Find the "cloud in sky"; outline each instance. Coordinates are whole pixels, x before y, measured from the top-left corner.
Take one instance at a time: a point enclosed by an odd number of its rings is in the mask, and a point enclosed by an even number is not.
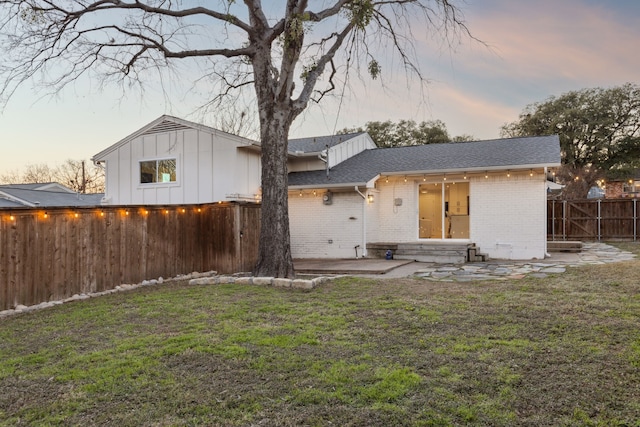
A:
[[[292,127],[293,136],[328,134],[345,127],[362,126],[366,121],[412,119],[416,121],[438,119],[444,121],[451,135],[470,134],[481,139],[498,137],[500,126],[515,119],[526,105],[569,91],[589,87],[619,85],[628,82],[639,83],[640,57],[636,52],[640,41],[640,28],[637,24],[640,8],[639,1],[555,0],[523,1],[501,0],[469,0],[460,3],[471,33],[489,47],[464,38],[452,51],[438,39],[418,40],[416,47],[425,74],[431,81],[423,95],[416,83],[408,83],[402,72],[382,77],[386,89],[382,90],[378,81],[353,81],[352,90],[342,103],[329,99],[319,106],[312,106]],[[87,158],[165,113],[190,119],[194,107],[181,98],[172,105],[165,105],[162,95],[150,93],[143,103],[136,95],[121,101],[117,95],[109,92],[88,94],[88,88],[79,84],[75,89],[66,91],[59,100],[34,102],[37,97],[25,86],[0,118],[0,173],[31,163],[60,163],[67,158]]]

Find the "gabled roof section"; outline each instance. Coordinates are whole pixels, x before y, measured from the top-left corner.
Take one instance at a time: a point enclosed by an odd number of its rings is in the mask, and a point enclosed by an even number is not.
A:
[[[329,148],[351,139],[357,136],[364,134],[366,132],[360,132],[356,133],[337,135],[291,139],[288,141],[288,151],[291,153],[319,153],[326,149],[328,145]]]
[[[1,188],[9,187],[19,189],[35,190],[39,191],[43,190],[52,191],[75,194],[75,192],[67,187],[59,183],[55,182],[49,182],[47,183],[32,183],[12,184],[0,185],[0,189]]]
[[[457,143],[433,144],[414,146],[374,149],[364,151],[331,168],[328,178],[325,171],[294,172],[289,174],[289,187],[303,186],[352,185],[364,185],[379,175],[444,173],[452,171],[467,171],[513,169],[540,167],[554,167],[560,165],[561,156],[558,135],[549,136],[514,138]]]
[[[37,188],[43,184],[30,184],[0,185],[0,208],[25,207],[56,207],[99,206],[104,194],[78,194],[68,189],[70,191],[62,191],[57,187],[67,188],[55,182],[56,186],[49,189]]]
[[[140,129],[93,156],[91,160],[97,162],[104,160],[105,156],[131,141],[139,136],[190,129],[194,129],[213,134],[223,134],[231,139],[235,139],[240,143],[248,146],[259,144],[252,140],[232,134],[201,124],[167,115],[163,115]]]

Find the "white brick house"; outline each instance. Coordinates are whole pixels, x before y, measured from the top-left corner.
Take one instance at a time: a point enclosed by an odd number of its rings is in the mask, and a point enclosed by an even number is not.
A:
[[[325,170],[299,169],[289,174],[289,208],[293,258],[340,258],[367,256],[366,247],[374,242],[417,243],[460,242],[474,243],[491,258],[514,259],[543,259],[546,253],[546,177],[549,169],[560,166],[560,152],[558,136],[546,136],[380,149],[366,148]]]
[[[456,242],[474,244],[491,258],[518,259],[543,259],[546,253],[546,177],[549,169],[560,166],[560,150],[558,136],[517,138],[378,149],[367,133],[361,133],[289,140],[289,212],[293,258],[346,258],[367,256],[367,247],[377,243],[410,243],[435,245]],[[103,203],[116,205],[195,204],[232,200],[260,201],[260,143],[171,116],[163,116],[94,156],[92,161],[106,166],[106,192]]]

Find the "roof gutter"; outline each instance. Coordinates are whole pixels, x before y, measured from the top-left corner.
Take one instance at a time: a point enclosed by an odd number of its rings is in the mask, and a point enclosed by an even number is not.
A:
[[[562,164],[559,162],[557,163],[529,164],[525,165],[504,165],[480,167],[457,168],[434,170],[435,169],[427,170],[400,171],[382,172],[377,176],[383,175],[388,176],[421,175],[436,175],[446,173],[462,173],[467,172],[467,173],[491,171],[512,170],[526,170],[530,169],[559,167]]]

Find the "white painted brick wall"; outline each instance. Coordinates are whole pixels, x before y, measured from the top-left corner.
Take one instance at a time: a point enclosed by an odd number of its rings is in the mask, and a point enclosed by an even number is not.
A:
[[[544,178],[540,173],[532,177],[524,176],[478,178],[471,181],[470,189],[470,233],[471,241],[477,244],[482,252],[488,254],[490,258],[511,259],[543,259],[546,251],[546,188]]]
[[[356,254],[354,247],[360,245],[357,256],[362,257],[363,243],[362,235],[363,227],[363,198],[354,191],[348,192],[332,192],[332,205],[324,205],[322,199],[323,190],[318,192],[315,197],[309,190],[305,190],[301,198],[298,192],[289,192],[289,210],[292,256],[296,258],[355,258]],[[367,209],[371,210],[372,205],[368,205]]]
[[[487,180],[482,176],[470,177],[470,242],[476,243],[482,252],[492,258],[511,259],[543,259],[546,251],[546,189],[543,176],[539,173],[532,178],[527,175],[511,176],[490,176]],[[333,205],[322,204],[322,191],[317,191],[315,198],[307,189],[301,198],[298,192],[290,192],[289,201],[292,251],[294,258],[346,258],[355,257],[354,245],[361,245],[357,255],[362,256],[362,212],[363,198],[355,192],[333,193]],[[378,181],[373,203],[366,204],[367,242],[418,242],[418,185],[423,184],[422,180],[409,179],[405,183],[403,178],[392,180],[387,184],[384,178]],[[403,199],[400,206],[395,206],[394,199]]]
[[[417,205],[418,189],[418,182],[409,178],[405,184],[403,178],[391,180],[387,183],[382,179],[378,181],[378,188],[380,191],[374,203],[379,215],[379,221],[376,232],[371,237],[370,242],[409,242],[418,240],[418,209]],[[396,206],[393,204],[395,199],[402,199],[402,206]]]

